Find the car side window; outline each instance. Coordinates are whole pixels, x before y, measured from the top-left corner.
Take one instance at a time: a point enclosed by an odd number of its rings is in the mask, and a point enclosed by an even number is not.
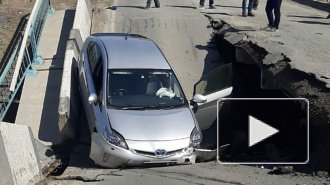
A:
[[[206,95],[211,94],[218,91],[232,86],[232,66],[231,64],[227,64],[223,66],[216,69],[205,76],[198,82],[195,84],[194,89],[194,94],[199,94]]]
[[[102,85],[103,66],[102,62],[103,64],[102,54],[100,49],[98,45],[94,42],[90,42],[87,49],[88,56],[91,72],[96,93],[97,91],[97,95],[100,90]]]
[[[98,95],[99,93],[102,88],[102,84],[103,86],[102,81],[103,71],[103,67],[102,62],[98,62],[96,68],[96,69],[93,74],[93,79],[95,86],[95,90]]]
[[[102,55],[98,46],[96,44],[95,46],[95,51],[97,51],[97,59],[96,64],[94,70],[92,70],[93,81],[94,83],[95,91],[98,96],[99,104],[101,110],[102,107],[102,98],[103,92],[102,94],[103,87],[102,89],[103,83],[103,62]]]
[[[102,106],[102,94],[103,76],[103,62],[102,55],[101,51],[99,47],[95,42],[91,42],[88,47],[87,50],[91,72],[92,77],[95,89],[95,91],[98,97],[100,109]]]
[[[91,70],[92,71],[94,70],[96,62],[96,53],[94,47],[95,49],[96,43],[94,42],[90,42],[87,48],[87,51],[88,59]]]
[[[103,68],[103,64],[102,64],[103,62],[101,53],[99,53],[98,60],[97,59],[96,64],[94,70],[92,70],[92,75],[95,88],[96,94],[97,92],[97,95],[100,90],[102,86],[102,82]]]

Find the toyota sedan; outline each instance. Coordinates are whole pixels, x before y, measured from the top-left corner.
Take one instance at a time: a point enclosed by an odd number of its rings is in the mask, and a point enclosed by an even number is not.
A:
[[[216,116],[216,99],[230,94],[232,88],[226,83],[219,87],[208,85],[207,79],[202,79],[195,87],[196,94],[191,102],[188,101],[178,80],[172,68],[157,45],[151,40],[139,35],[107,33],[103,34],[93,34],[85,40],[78,63],[80,91],[91,135],[91,146],[90,157],[97,164],[104,167],[115,168],[126,165],[140,165],[148,163],[195,163],[196,153],[203,138],[201,128],[209,127]],[[214,72],[206,77],[213,80],[220,76],[216,74],[224,74],[223,71],[229,71],[227,66],[222,72]],[[199,105],[198,113],[193,111],[191,104]],[[213,117],[208,115],[210,111],[209,107],[213,107]],[[208,120],[202,119],[207,117]]]

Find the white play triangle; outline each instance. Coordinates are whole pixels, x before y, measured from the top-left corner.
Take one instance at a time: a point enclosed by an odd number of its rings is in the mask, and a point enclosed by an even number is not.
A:
[[[249,116],[249,147],[250,147],[271,136],[279,132],[279,130],[272,127],[257,119],[252,116]]]

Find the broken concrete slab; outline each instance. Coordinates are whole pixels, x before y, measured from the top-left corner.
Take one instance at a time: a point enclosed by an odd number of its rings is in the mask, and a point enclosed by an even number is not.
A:
[[[34,139],[37,153],[39,157],[39,160],[38,160],[40,168],[43,169],[45,167],[49,166],[49,164],[53,163],[55,161],[56,157],[54,151],[49,147],[43,144],[43,143],[36,139]]]

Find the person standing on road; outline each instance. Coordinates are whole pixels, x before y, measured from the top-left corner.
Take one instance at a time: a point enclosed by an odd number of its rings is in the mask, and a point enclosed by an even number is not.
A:
[[[266,8],[265,9],[267,16],[269,24],[268,25],[264,30],[269,31],[278,31],[280,21],[281,13],[280,11],[282,0],[267,0]],[[274,10],[275,19],[274,21],[273,11]]]
[[[258,8],[259,0],[253,0],[253,9],[256,10],[258,9],[257,6]]]
[[[156,8],[160,8],[160,1],[158,0],[154,0],[155,6]],[[146,10],[150,8],[150,5],[152,0],[147,0],[147,3],[145,8]]]
[[[212,9],[216,9],[216,7],[214,5],[214,0],[209,0],[209,8]],[[205,0],[200,0],[198,9],[204,9],[204,6]]]
[[[253,4],[253,0],[249,0],[248,7],[248,14],[246,14],[246,1],[248,0],[243,0],[242,3],[242,11],[243,9],[242,16],[244,17],[251,16],[255,16],[252,12]]]

